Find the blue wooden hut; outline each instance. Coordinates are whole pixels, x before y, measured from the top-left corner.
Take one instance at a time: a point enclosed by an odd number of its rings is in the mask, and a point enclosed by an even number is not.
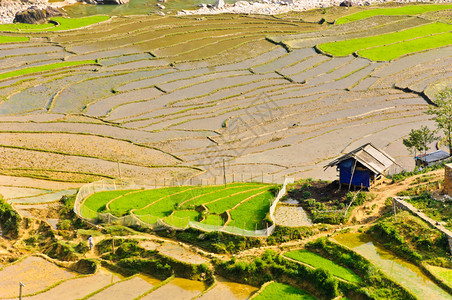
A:
[[[369,188],[378,180],[384,176],[386,171],[395,163],[395,160],[390,156],[370,143],[364,145],[342,156],[329,163],[325,168],[336,166],[339,173],[339,181],[341,185],[346,184],[352,186],[356,186]]]

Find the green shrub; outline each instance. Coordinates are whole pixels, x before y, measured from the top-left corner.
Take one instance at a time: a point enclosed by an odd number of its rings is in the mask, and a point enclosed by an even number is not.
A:
[[[18,213],[12,208],[12,206],[7,203],[0,197],[0,221],[4,237],[5,236],[9,236],[13,238],[18,238],[22,219]]]

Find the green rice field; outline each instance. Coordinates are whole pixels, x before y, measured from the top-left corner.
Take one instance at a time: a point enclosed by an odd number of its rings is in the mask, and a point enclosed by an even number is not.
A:
[[[18,70],[9,72],[1,73],[0,74],[0,80],[8,79],[14,77],[27,75],[37,73],[49,71],[76,66],[97,64],[97,62],[93,60],[89,60],[85,61],[62,62],[51,64],[41,66],[25,68]]]
[[[292,286],[276,282],[272,282],[264,288],[264,290],[257,296],[252,299],[261,300],[272,300],[276,299],[293,300],[313,300],[317,299],[305,291]]]
[[[274,191],[275,185],[252,183],[234,183],[226,186],[187,186],[160,188],[148,190],[135,190],[105,191],[93,194],[83,202],[81,210],[85,217],[89,218],[93,217],[93,212],[104,213],[108,212],[118,217],[133,213],[143,221],[149,223],[155,223],[157,218],[162,219],[169,224],[179,227],[185,227],[189,221],[195,221],[211,225],[223,225],[227,222],[236,227],[248,230],[260,229],[264,228],[262,220],[266,217],[270,206],[275,196]],[[221,216],[228,210],[232,220],[228,220]],[[202,214],[199,209],[200,205],[204,205],[208,209]],[[83,206],[89,209],[84,211]],[[242,224],[239,220],[245,220]]]
[[[321,256],[309,251],[305,250],[294,250],[296,251],[291,251],[284,254],[285,256],[311,266],[315,268],[322,268],[328,270],[335,276],[342,279],[346,280],[350,282],[357,283],[361,282],[361,278],[355,274],[355,273],[348,269],[338,265],[331,261]]]
[[[80,28],[84,27],[108,20],[110,17],[108,16],[98,15],[96,16],[92,16],[80,18],[74,18],[56,17],[50,19],[59,24],[57,25],[48,23],[44,24],[27,24],[23,23],[5,24],[0,24],[0,31],[31,32],[39,32],[43,31],[47,32],[56,31],[71,30]]]
[[[336,20],[335,24],[342,24],[351,22],[375,16],[385,15],[385,16],[408,15],[415,15],[424,13],[430,11],[436,11],[441,10],[452,9],[451,3],[446,5],[414,5],[392,8],[378,8],[370,10],[362,11],[348,16],[342,17]]]
[[[318,45],[319,49],[335,56],[345,56],[353,53],[353,52],[372,47],[380,47],[395,43],[404,42],[413,39],[439,33],[450,32],[452,29],[452,25],[438,22],[405,30],[392,33],[375,36],[328,43]],[[386,52],[381,49],[376,48],[375,52]],[[431,47],[435,47],[433,44]],[[418,49],[412,49],[415,51]],[[361,50],[359,54],[362,54]]]
[[[445,33],[439,34],[420,38],[393,44],[381,46],[376,48],[366,49],[358,51],[359,55],[370,59],[376,61],[389,61],[391,60],[407,54],[440,47],[447,46],[452,44],[452,32],[447,32]]]
[[[14,36],[0,36],[0,43],[9,43],[24,42],[29,41],[29,39],[28,37]]]

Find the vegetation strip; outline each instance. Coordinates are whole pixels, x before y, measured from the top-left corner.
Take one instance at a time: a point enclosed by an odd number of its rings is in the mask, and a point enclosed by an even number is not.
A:
[[[408,54],[450,45],[452,44],[452,32],[445,33],[429,36],[400,42],[400,43],[391,44],[369,49],[359,50],[357,53],[361,56],[368,58],[375,61],[389,61],[398,57]]]
[[[323,257],[310,251],[304,250],[297,250],[293,251],[287,252],[284,255],[290,258],[301,262],[309,265],[315,268],[323,268],[331,271],[333,275],[342,279],[346,280],[350,282],[357,283],[361,282],[361,278],[355,274],[355,273],[348,269],[338,265],[332,262],[331,260],[323,258]]]
[[[76,18],[54,17],[50,20],[58,24],[26,24],[22,23],[4,24],[0,24],[0,31],[8,31],[31,32],[44,32],[59,31],[76,29],[84,27],[108,20],[111,17],[107,16],[98,15],[96,16],[92,16],[80,18]]]
[[[364,11],[340,18],[336,20],[335,24],[342,24],[351,22],[375,16],[386,15],[384,16],[407,15],[415,15],[424,13],[430,11],[436,11],[443,10],[452,9],[452,4],[446,4],[444,5],[415,5],[405,6],[393,8],[377,8]]]
[[[87,61],[83,61],[63,62],[40,66],[26,68],[14,71],[7,72],[3,73],[0,73],[0,80],[2,80],[14,77],[32,74],[34,73],[38,73],[69,67],[84,65],[100,65],[94,60],[85,60]]]
[[[321,50],[335,56],[345,56],[353,53],[356,51],[367,48],[386,45],[429,35],[437,33],[447,32],[452,30],[452,25],[443,23],[437,23],[429,24],[392,33],[387,34],[354,39],[335,42],[318,45]]]

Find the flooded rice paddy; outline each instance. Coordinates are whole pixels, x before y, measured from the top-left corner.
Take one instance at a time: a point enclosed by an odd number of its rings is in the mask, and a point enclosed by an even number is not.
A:
[[[230,175],[269,173],[277,182],[285,176],[335,179],[335,170],[322,171],[327,161],[370,140],[394,157],[405,169],[411,169],[413,162],[401,141],[414,124],[431,125],[423,111],[428,107],[426,101],[416,93],[408,92],[405,87],[418,91],[451,72],[449,47],[427,51],[388,62],[374,62],[352,56],[331,58],[318,53],[312,48],[320,34],[325,38],[333,39],[368,36],[369,32],[384,32],[393,26],[402,29],[420,25],[419,18],[399,17],[378,17],[356,23],[332,26],[266,17],[236,16],[224,15],[199,18],[193,17],[122,16],[91,27],[89,31],[83,29],[65,32],[35,34],[29,42],[0,47],[5,55],[0,58],[0,67],[6,72],[52,62],[64,58],[67,62],[99,58],[99,65],[81,66],[49,71],[41,76],[26,75],[0,81],[0,158],[5,158],[0,174],[26,176],[82,182],[119,176],[118,161],[122,176],[141,179],[158,177],[220,176],[224,159]],[[126,10],[134,7],[142,11],[145,1],[133,1],[121,7],[78,5],[66,9]],[[293,47],[290,52],[266,38],[275,42],[292,41]]]
[[[347,233],[334,236],[334,240],[352,249],[363,256],[381,269],[382,271],[396,282],[409,290],[420,299],[452,299],[452,296],[439,287],[431,280],[416,266],[396,256],[375,242],[366,234],[357,234]]]

